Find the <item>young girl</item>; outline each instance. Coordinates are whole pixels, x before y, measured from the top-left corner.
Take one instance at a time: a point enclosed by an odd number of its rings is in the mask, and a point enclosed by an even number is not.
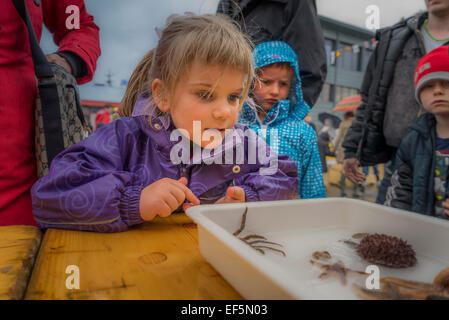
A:
[[[326,198],[322,169],[315,131],[303,119],[311,109],[303,99],[298,59],[293,49],[286,43],[282,41],[271,41],[261,43],[255,48],[253,53],[258,77],[252,92],[256,105],[245,103],[240,116],[239,122],[248,126],[266,139],[270,146],[277,147],[276,153],[288,155],[297,165],[299,180],[299,199],[318,198]]]
[[[261,170],[270,167],[273,156],[251,163],[249,148],[256,142],[255,133],[249,129],[243,133],[244,127],[237,124],[238,113],[247,95],[253,74],[251,50],[246,40],[235,26],[224,17],[209,15],[199,16],[189,15],[169,18],[156,49],[147,54],[133,73],[122,104],[122,115],[131,116],[121,118],[99,129],[88,138],[64,151],[53,160],[49,174],[37,182],[32,188],[33,210],[36,220],[42,228],[66,228],[105,232],[123,231],[134,225],[158,216],[166,217],[175,211],[203,203],[217,203],[293,199],[297,194],[298,179],[295,163],[285,156],[276,156],[276,168],[269,174],[261,175]],[[196,159],[195,150],[207,151],[210,146],[209,141],[195,140],[195,136],[206,134],[211,128],[216,131],[212,142],[223,147],[223,152]],[[244,163],[220,164],[228,151],[240,150],[244,146]],[[187,151],[183,148],[182,153],[194,150],[194,157],[188,157],[188,163],[179,161],[179,147],[186,138],[188,142]],[[230,145],[225,138],[221,144],[215,143],[216,137],[223,138],[227,134],[233,134]]]

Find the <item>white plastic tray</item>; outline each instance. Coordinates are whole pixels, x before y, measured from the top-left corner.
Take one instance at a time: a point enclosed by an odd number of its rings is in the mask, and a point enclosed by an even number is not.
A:
[[[382,233],[402,238],[412,245],[416,252],[418,263],[413,267],[405,269],[395,269],[380,267],[380,277],[398,277],[404,279],[427,282],[432,282],[435,276],[443,269],[449,267],[449,221],[395,209],[359,200],[338,198],[299,200],[218,205],[202,205],[189,208],[186,212],[198,225],[200,252],[233,287],[246,299],[358,299],[351,287],[351,283],[365,284],[365,276],[349,275],[347,283],[344,287],[336,276],[323,280],[317,278],[323,271],[310,263],[312,252],[328,250],[333,257],[333,261],[341,260],[349,268],[362,271],[370,264],[359,257],[354,248],[339,240],[351,239],[354,233]],[[263,235],[269,240],[283,245],[286,256],[266,250],[265,256],[235,237],[232,233],[239,229],[244,208],[248,207],[246,226],[241,235],[256,234]]]

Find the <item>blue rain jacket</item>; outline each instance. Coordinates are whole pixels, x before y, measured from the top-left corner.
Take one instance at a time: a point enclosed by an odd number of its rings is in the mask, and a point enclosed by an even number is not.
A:
[[[303,120],[311,109],[304,100],[301,85],[301,79],[299,75],[299,66],[297,56],[291,47],[283,41],[271,41],[259,44],[253,51],[256,68],[260,68],[277,62],[288,62],[294,70],[294,79],[292,79],[292,86],[294,93],[290,95],[288,99],[279,101],[273,105],[263,122],[259,119],[255,106],[245,102],[240,114],[239,122],[248,126],[262,136],[275,152],[289,156],[296,164],[298,170],[299,184],[299,198],[302,199],[326,197],[323,175],[315,130]]]

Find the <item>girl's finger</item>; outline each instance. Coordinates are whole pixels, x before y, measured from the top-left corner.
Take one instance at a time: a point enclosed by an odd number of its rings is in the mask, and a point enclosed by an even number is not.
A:
[[[243,189],[239,187],[230,187],[227,189],[226,196],[233,200],[242,201],[240,202],[245,202],[245,193]]]
[[[227,199],[226,195],[225,197],[223,197],[219,199],[214,203],[216,204],[220,204],[225,203],[225,199]]]
[[[177,186],[184,192],[185,196],[185,198],[195,205],[199,205],[200,203],[199,199],[195,196],[191,190],[186,186],[187,182],[187,179],[183,177],[177,181]]]
[[[171,211],[172,212],[176,210],[181,204],[183,202],[179,202],[174,195],[170,192],[165,196],[163,200],[169,207]]]
[[[184,192],[181,188],[175,187],[171,188],[170,187],[169,191],[176,199],[178,202],[178,206],[183,203],[186,197]]]
[[[173,211],[170,207],[165,201],[161,201],[161,204],[158,206],[157,215],[161,217],[168,217]]]
[[[194,206],[193,204],[189,203],[184,203],[182,207],[182,208],[184,212],[189,208]]]
[[[183,177],[182,176],[179,180],[178,178],[178,182],[182,183],[183,185],[187,185],[188,181],[187,178]]]

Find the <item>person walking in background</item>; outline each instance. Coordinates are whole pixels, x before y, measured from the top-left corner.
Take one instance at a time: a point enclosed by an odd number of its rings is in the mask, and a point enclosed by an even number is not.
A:
[[[318,139],[317,137],[318,142],[318,146],[323,172],[326,173],[328,172],[327,162],[326,160],[326,156],[335,156],[335,154],[330,148],[330,144],[331,142],[329,134],[327,131],[318,134]]]
[[[335,139],[337,134],[332,122],[330,119],[325,119],[322,128],[318,131],[318,135],[320,135],[322,133],[327,133],[331,142]]]
[[[392,26],[377,31],[376,36],[378,44],[370,59],[361,88],[362,104],[358,107],[355,118],[343,142],[345,150],[344,170],[347,177],[354,183],[359,183],[365,180],[365,174],[359,170],[359,165],[366,166],[385,163],[385,174],[379,188],[376,203],[384,204],[385,195],[389,185],[396,151],[408,131],[408,125],[421,115],[422,109],[414,98],[414,88],[413,77],[416,66],[420,58],[433,49],[446,43],[449,39],[449,0],[425,0],[427,12],[419,13]]]
[[[318,17],[315,0],[285,0],[281,1],[259,0],[221,0],[218,5],[217,12],[226,14],[239,23],[243,31],[247,33],[256,45],[269,41],[284,41],[293,48],[300,62],[300,75],[304,99],[310,107],[314,105],[322,89],[327,73],[326,54],[324,44],[324,38]]]
[[[349,111],[344,114],[343,119],[338,129],[338,133],[335,142],[335,149],[336,159],[337,163],[342,164],[344,160],[344,148],[342,145],[344,139],[355,117],[354,112]],[[342,170],[340,181],[340,195],[345,198],[346,195],[346,176]],[[356,195],[357,189],[357,184],[354,184],[353,196]]]
[[[37,87],[27,27],[16,9],[12,0],[2,0],[0,15],[0,129],[0,195],[0,225],[37,225],[33,217],[30,191],[31,187],[37,179],[34,138],[35,132],[35,105],[37,93]],[[47,55],[47,60],[60,65],[75,76],[79,84],[85,83],[91,80],[94,74],[97,59],[100,55],[99,34],[99,28],[94,22],[94,18],[88,14],[84,2],[80,0],[24,0],[38,41],[41,37],[43,24],[47,26],[59,48],[57,53]],[[66,14],[66,7],[76,5],[79,9],[79,29],[66,29],[66,19],[71,14]]]

